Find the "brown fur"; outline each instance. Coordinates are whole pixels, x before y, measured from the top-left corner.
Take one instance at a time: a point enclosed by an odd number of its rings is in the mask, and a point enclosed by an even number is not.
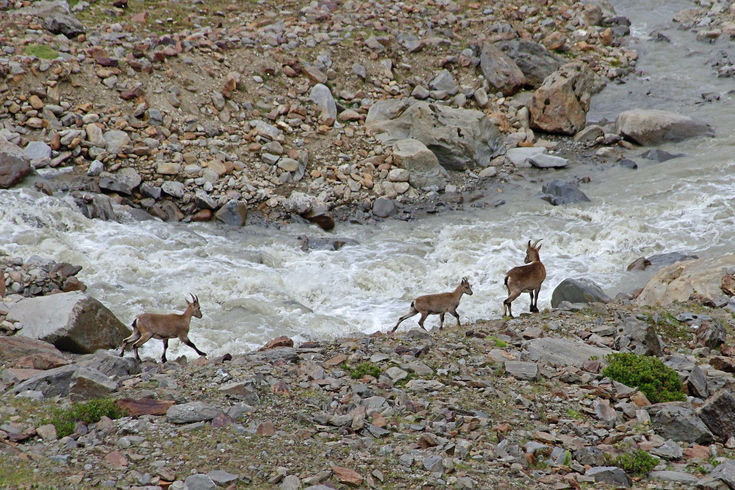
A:
[[[411,310],[399,319],[396,325],[392,328],[391,332],[395,331],[403,320],[420,313],[421,317],[418,323],[425,331],[424,322],[427,316],[433,314],[440,314],[440,329],[442,329],[445,314],[450,313],[456,318],[459,326],[461,326],[458,313],[456,311],[463,294],[473,295],[472,290],[467,279],[463,278],[459,286],[452,292],[443,293],[420,296],[411,303]]]
[[[504,279],[504,283],[508,291],[508,296],[503,303],[503,314],[512,317],[511,304],[521,293],[526,292],[530,293],[531,299],[530,312],[539,312],[537,305],[538,297],[541,286],[546,277],[546,270],[540,259],[539,252],[541,245],[537,244],[542,240],[537,240],[533,245],[529,239],[524,261],[526,265],[515,267],[509,270],[506,274]]]

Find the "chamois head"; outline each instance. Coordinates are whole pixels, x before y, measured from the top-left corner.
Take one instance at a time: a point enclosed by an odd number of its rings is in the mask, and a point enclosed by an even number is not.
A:
[[[539,245],[540,239],[535,242],[531,245],[531,240],[529,240],[527,246],[526,255],[524,261],[527,264],[533,262],[540,261],[539,251],[542,245]]]
[[[463,277],[460,285],[461,289],[461,290],[464,294],[471,295],[473,294],[473,292],[466,276],[464,279]]]
[[[192,315],[197,318],[202,318],[202,315],[199,302],[198,297],[190,293],[192,301],[186,300],[188,306],[186,307],[192,309]]]

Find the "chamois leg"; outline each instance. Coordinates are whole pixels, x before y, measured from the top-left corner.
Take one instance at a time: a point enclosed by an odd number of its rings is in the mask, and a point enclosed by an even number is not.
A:
[[[458,314],[455,309],[454,311],[450,312],[455,318],[456,318],[458,327],[461,327],[460,319]]]
[[[163,364],[167,362],[166,355],[166,351],[168,347],[168,340],[169,339],[166,338],[162,339],[163,345],[163,352],[161,360]]]
[[[540,284],[539,287],[535,289],[534,293],[532,297],[533,298],[531,311],[537,313],[539,312],[537,305],[538,301],[538,297],[540,290]]]
[[[511,294],[505,299],[503,303],[504,305],[504,317],[506,312],[506,307],[507,309],[507,316],[511,317],[512,318],[513,316],[511,310],[511,303],[520,295],[520,291],[515,293]]]
[[[423,311],[425,312],[421,312],[421,317],[418,323],[421,328],[428,332],[428,331],[424,326],[424,322],[428,315],[429,315],[428,311]]]
[[[406,319],[416,315],[418,313],[419,313],[413,306],[413,304],[412,304],[410,312],[400,318],[397,323],[392,329],[391,332],[395,331],[398,327],[402,321]]]
[[[532,312],[534,312],[535,305],[534,304],[534,292],[532,289],[530,292],[529,290],[530,300],[529,311]]]
[[[128,337],[124,339],[121,351],[119,357],[123,357],[126,349],[133,343],[137,341],[140,337],[140,333],[136,326],[135,320],[132,325],[133,327],[133,333]]]
[[[201,356],[206,356],[207,354],[198,349],[193,343],[193,342],[188,339],[188,337],[183,338],[185,339],[181,339],[185,344],[192,348]]]
[[[445,315],[445,312],[441,312],[440,315],[440,330],[444,329],[443,328],[443,324]]]
[[[153,334],[152,333],[148,333],[144,335],[141,335],[138,339],[133,345],[134,350],[136,358],[140,361],[142,361],[141,360],[138,353],[138,348],[141,346],[151,338],[152,338]]]

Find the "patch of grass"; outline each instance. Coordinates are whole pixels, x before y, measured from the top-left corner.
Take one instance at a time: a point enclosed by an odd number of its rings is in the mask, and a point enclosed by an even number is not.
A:
[[[568,408],[567,407],[566,412],[569,417],[573,419],[578,420],[582,418],[582,414],[578,411],[572,408]]]
[[[348,373],[352,379],[360,379],[366,375],[370,375],[378,379],[382,371],[378,365],[368,362],[363,362],[354,367],[353,367],[346,363],[343,363],[340,367]]]
[[[495,342],[495,346],[499,348],[506,348],[508,344],[504,341],[494,336],[492,336],[491,339],[492,340]]]
[[[643,477],[647,475],[658,463],[659,459],[651,455],[646,451],[638,449],[638,450],[620,455],[613,461],[614,465],[619,467],[628,473]]]
[[[6,454],[0,454],[0,485],[4,488],[38,488],[37,477],[34,473],[33,468],[25,461],[21,461]]]
[[[44,59],[49,60],[58,58],[59,55],[57,51],[50,47],[46,45],[33,44],[29,44],[23,47],[23,54],[29,56],[34,56],[40,59]]]
[[[80,421],[89,424],[96,423],[104,416],[114,419],[122,417],[126,415],[126,411],[120,408],[113,399],[105,398],[101,399],[93,399],[86,402],[74,403],[70,408],[66,409],[56,408],[50,420],[45,423],[52,423],[56,428],[58,437],[61,438],[69,435],[73,433],[76,422]]]
[[[676,371],[664,365],[659,358],[629,353],[614,353],[607,356],[610,364],[603,371],[603,375],[631,387],[636,387],[645,394],[651,403],[684,400],[687,399],[682,391],[682,384]]]
[[[395,386],[399,387],[403,387],[410,381],[414,379],[416,379],[416,375],[413,373],[409,373],[406,377],[399,380],[394,383]]]

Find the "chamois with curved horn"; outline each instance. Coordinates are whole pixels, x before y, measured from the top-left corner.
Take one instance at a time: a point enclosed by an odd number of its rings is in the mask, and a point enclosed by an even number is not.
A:
[[[187,299],[187,309],[181,314],[174,313],[168,314],[162,314],[144,313],[135,318],[132,324],[133,334],[124,340],[120,356],[122,357],[127,347],[132,344],[136,358],[140,361],[138,349],[151,338],[161,339],[163,343],[163,354],[161,360],[164,364],[167,360],[166,353],[169,339],[176,338],[192,348],[201,356],[207,356],[204,352],[200,351],[188,338],[189,327],[192,316],[202,318],[198,297],[190,293],[191,297],[191,302]]]
[[[508,292],[508,296],[503,303],[503,314],[512,317],[511,304],[522,292],[529,292],[531,299],[530,312],[539,312],[537,305],[538,297],[541,286],[546,277],[546,270],[540,259],[539,253],[540,247],[540,239],[532,244],[530,239],[528,242],[524,261],[525,265],[514,267],[507,272],[504,279],[504,283]]]

